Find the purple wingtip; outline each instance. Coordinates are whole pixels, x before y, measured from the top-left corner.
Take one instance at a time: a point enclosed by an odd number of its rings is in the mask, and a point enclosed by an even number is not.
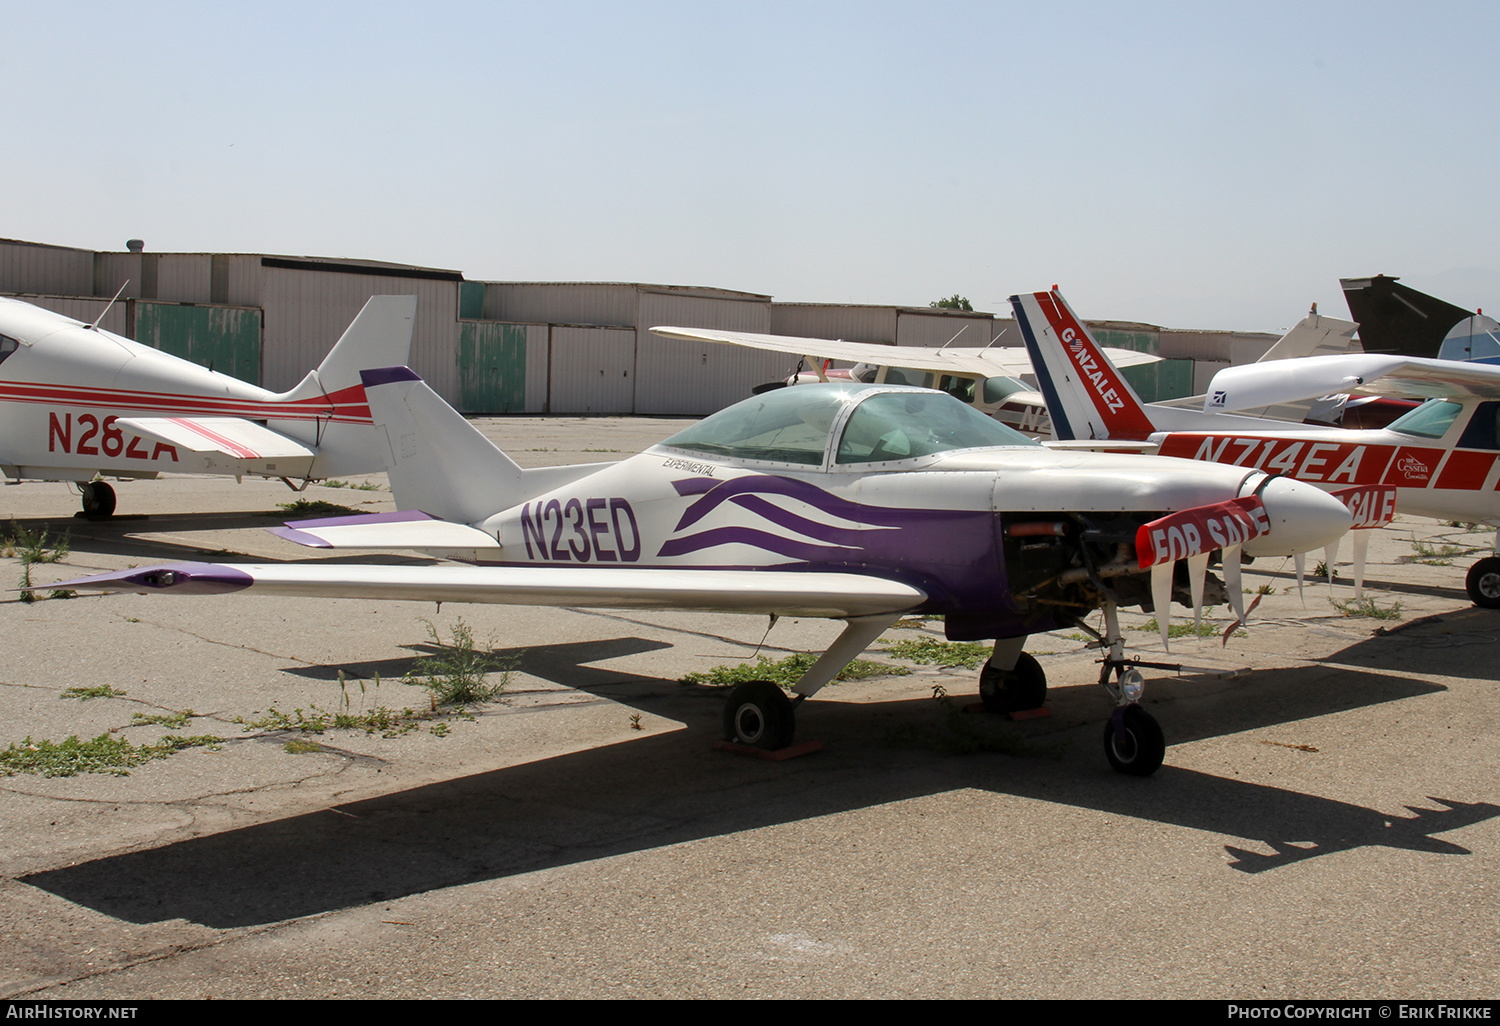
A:
[[[94,589],[148,593],[167,590],[186,595],[219,594],[241,590],[253,584],[254,578],[249,574],[229,566],[209,563],[185,562],[152,567],[131,569],[42,585],[22,590]]]
[[[404,366],[364,370],[360,372],[361,380],[365,388],[402,381],[421,381],[420,376],[410,369]]]

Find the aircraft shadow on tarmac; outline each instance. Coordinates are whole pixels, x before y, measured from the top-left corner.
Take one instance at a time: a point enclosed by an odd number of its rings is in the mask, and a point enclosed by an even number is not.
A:
[[[259,925],[416,894],[970,788],[1139,818],[1266,845],[1268,854],[1225,843],[1234,870],[1262,872],[1330,853],[1374,845],[1460,855],[1468,850],[1433,836],[1495,817],[1500,805],[1439,798],[1409,819],[1307,793],[1170,766],[1145,781],[1109,771],[1097,747],[1104,706],[1096,687],[1054,687],[1051,718],[1013,724],[975,717],[1018,738],[1025,755],[962,755],[886,743],[904,725],[939,732],[950,721],[944,707],[928,699],[856,703],[823,698],[802,709],[802,736],[824,739],[826,751],[780,764],[715,752],[722,691],[579,666],[612,651],[638,651],[658,643],[627,637],[609,645],[560,645],[527,651],[527,671],[644,707],[687,723],[686,728],[419,787],[364,801],[27,876],[24,882],[123,921],[150,922],[181,918],[216,928]],[[1155,681],[1147,694],[1173,742],[1218,735],[1442,691],[1435,685],[1375,672],[1310,666],[1234,681],[1201,699],[1199,681]]]

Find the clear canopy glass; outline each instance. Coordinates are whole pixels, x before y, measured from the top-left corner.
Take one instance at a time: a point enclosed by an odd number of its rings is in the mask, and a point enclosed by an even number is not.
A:
[[[952,450],[995,446],[1036,445],[1031,440],[944,393],[928,390],[888,392],[879,387],[851,383],[787,387],[769,392],[734,405],[664,440],[663,446],[731,458],[821,466],[832,445],[834,428],[846,406],[855,406],[839,438],[836,463],[853,464],[914,458]]]

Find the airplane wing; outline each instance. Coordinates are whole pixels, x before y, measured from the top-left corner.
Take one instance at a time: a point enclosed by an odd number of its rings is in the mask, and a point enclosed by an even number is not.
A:
[[[1205,411],[1216,412],[1247,409],[1337,393],[1360,392],[1394,397],[1500,399],[1500,367],[1470,362],[1369,354],[1350,354],[1261,363],[1228,368],[1218,372],[1211,381],[1204,406]]]
[[[900,346],[707,329],[663,326],[650,329],[657,335],[680,340],[714,342],[814,358],[880,365],[892,365],[926,371],[974,374],[986,377],[1013,376],[1032,373],[1031,362],[1025,349],[1018,347],[975,348]],[[1157,362],[1162,358],[1137,351],[1110,348],[1105,351],[1119,368]]]
[[[115,424],[154,443],[172,447],[179,454],[179,462],[170,469],[191,473],[246,474],[275,477],[306,477],[317,454],[316,449],[248,419],[229,417],[137,417],[119,418]]]
[[[837,618],[890,615],[916,609],[927,600],[926,592],[907,584],[866,574],[753,570],[515,567],[438,565],[430,566],[289,563],[240,565],[187,562],[148,568],[137,568],[42,586],[46,588],[151,593],[169,591],[185,595],[219,594],[249,590],[269,595],[631,609],[677,609]]]

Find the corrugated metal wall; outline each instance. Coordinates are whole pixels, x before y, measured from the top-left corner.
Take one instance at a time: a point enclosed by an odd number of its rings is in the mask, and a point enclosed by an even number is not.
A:
[[[652,326],[673,325],[769,333],[769,300],[738,300],[705,298],[640,290],[637,320],[635,413],[650,415],[706,415],[747,397],[753,386],[780,376],[786,356],[715,343],[693,343],[657,337],[648,330]]]
[[[772,303],[770,309],[770,333],[797,337],[895,344],[897,337],[897,312],[895,307],[856,305],[789,304]]]
[[[93,293],[94,253],[90,251],[31,243],[15,240],[0,240],[0,287],[3,291],[58,295],[89,295]]]
[[[417,295],[418,301],[410,364],[446,401],[459,405],[457,283],[365,274],[265,267],[260,306],[265,310],[262,377],[264,386],[279,392],[290,388],[319,363],[372,295]]]
[[[261,313],[260,309],[197,305],[186,305],[138,300],[134,302],[134,340],[175,356],[258,385],[261,374]]]
[[[549,334],[547,325],[517,324],[478,320],[460,320],[458,326],[458,353],[459,402],[455,404],[462,412],[484,414],[543,412],[545,408]]]
[[[992,315],[956,312],[945,313],[910,310],[899,310],[897,320],[897,344],[907,346],[942,346],[950,343],[956,347],[984,347],[991,341]]]
[[[634,412],[635,406],[637,332],[632,328],[615,328],[553,325],[550,334],[550,367],[548,412],[555,414],[617,414]]]
[[[631,327],[636,327],[636,285],[615,283],[490,283],[485,283],[483,319],[498,321]]]

